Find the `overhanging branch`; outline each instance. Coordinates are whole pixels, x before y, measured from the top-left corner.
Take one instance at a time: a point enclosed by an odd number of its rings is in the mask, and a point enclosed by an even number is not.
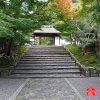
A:
[[[5,13],[6,5],[3,1],[4,0],[0,0],[0,1],[3,5],[3,13]]]

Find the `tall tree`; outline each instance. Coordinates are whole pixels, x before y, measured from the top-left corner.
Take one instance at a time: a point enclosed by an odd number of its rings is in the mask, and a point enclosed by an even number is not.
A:
[[[93,23],[94,21],[93,25],[97,24],[96,25],[96,29],[95,27],[96,32],[95,30],[95,36],[97,40],[96,43],[96,58],[98,58],[99,46],[99,41],[98,32],[100,20],[100,1],[98,0],[81,0],[82,2],[82,9],[80,13],[81,15],[84,11],[85,12],[84,15],[85,18],[89,17],[89,15],[92,20]]]
[[[33,32],[32,31],[37,29],[41,27],[42,24],[46,24],[47,22],[51,22],[51,21],[53,17],[50,11],[50,6],[49,8],[48,3],[51,1],[46,2],[35,0],[8,0],[10,1],[4,0],[0,0],[0,37],[4,37],[6,38],[5,41],[4,49],[7,56],[11,55],[11,51],[14,43],[20,44],[21,45],[26,42],[29,41],[27,37],[31,35],[32,34],[28,34]]]

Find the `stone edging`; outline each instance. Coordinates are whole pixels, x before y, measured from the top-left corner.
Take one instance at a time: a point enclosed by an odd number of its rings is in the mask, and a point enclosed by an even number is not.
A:
[[[79,67],[81,72],[79,73],[82,74],[87,77],[91,77],[94,76],[92,77],[96,76],[96,77],[100,76],[99,69],[100,71],[99,67],[98,69],[94,67],[86,67],[80,64],[80,62],[78,62],[78,61],[74,56],[68,49],[69,48],[66,48],[65,44],[64,47],[66,50],[70,55],[75,62],[77,66],[78,64]]]
[[[68,80],[67,78],[64,78],[65,80],[75,93],[78,97],[80,100],[85,100],[82,96],[74,87]]]
[[[16,91],[8,100],[16,100],[16,98],[18,95],[22,90],[25,86],[30,80],[30,78],[27,78],[25,81]]]
[[[9,77],[11,73],[15,68],[17,64],[23,56],[28,50],[30,46],[29,45],[22,55],[21,54],[18,58],[10,67],[6,68],[0,68],[0,76],[1,78],[5,78]]]

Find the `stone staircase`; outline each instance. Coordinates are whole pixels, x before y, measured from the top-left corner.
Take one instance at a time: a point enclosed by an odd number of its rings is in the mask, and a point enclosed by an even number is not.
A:
[[[67,51],[66,53],[66,50],[61,46],[31,46],[25,54],[21,59],[19,63],[17,65],[14,71],[11,73],[10,78],[66,78],[71,77],[69,78],[74,77],[85,77],[82,75],[80,76],[80,70],[78,66],[75,66],[75,61],[71,59],[71,57]]]

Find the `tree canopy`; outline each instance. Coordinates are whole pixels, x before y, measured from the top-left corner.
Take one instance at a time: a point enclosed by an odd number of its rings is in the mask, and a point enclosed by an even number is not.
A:
[[[4,52],[5,50],[7,55],[10,55],[11,49],[15,43],[21,45],[27,42],[29,42],[29,40],[28,36],[31,36],[32,32],[37,29],[41,27],[41,25],[51,23],[54,16],[55,15],[52,15],[51,7],[49,5],[48,7],[49,0],[46,2],[35,0],[8,0],[10,1],[6,0],[0,0],[0,37],[4,37],[6,38],[5,40],[5,44],[3,46],[5,47],[4,50]],[[7,47],[7,46],[9,46],[9,51]],[[6,44],[6,47],[5,46]]]
[[[80,44],[83,50],[83,54],[86,48],[91,45],[95,45],[96,50],[96,54],[98,54],[99,50],[99,37],[100,31],[99,27],[100,19],[100,1],[98,0],[49,0],[45,1],[39,0],[0,0],[0,37],[5,37],[5,43],[3,44],[7,45],[7,42],[10,48],[12,47],[11,45],[17,44],[21,45],[27,42],[29,42],[29,37],[33,31],[41,27],[41,25],[52,24],[53,24],[55,28],[62,32],[61,36],[65,36],[67,40],[72,41],[75,45],[76,43]],[[6,48],[3,50],[7,51]]]

